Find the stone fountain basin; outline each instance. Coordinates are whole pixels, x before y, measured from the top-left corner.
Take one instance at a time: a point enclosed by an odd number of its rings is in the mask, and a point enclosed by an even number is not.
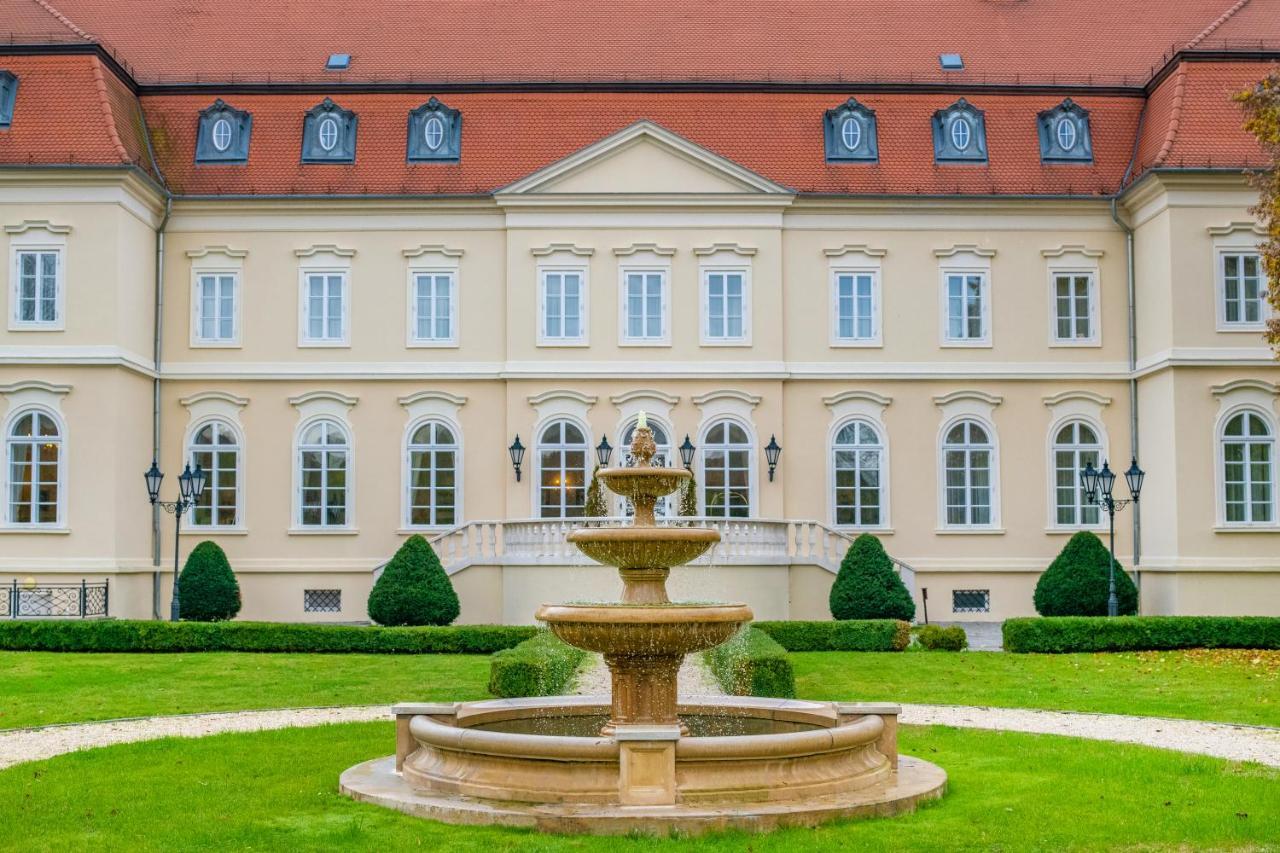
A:
[[[682,655],[714,647],[730,639],[741,626],[752,619],[752,610],[745,604],[669,604],[646,605],[594,604],[547,604],[538,609],[536,618],[545,622],[560,639],[576,647],[611,655]]]
[[[568,534],[566,539],[594,561],[624,569],[651,568],[669,568],[682,565],[698,558],[721,539],[719,532],[708,528],[655,527],[580,528]]]
[[[691,472],[681,468],[670,468],[658,466],[637,466],[630,467],[601,469],[596,475],[613,493],[634,500],[638,498],[659,498],[673,493],[692,477]]]

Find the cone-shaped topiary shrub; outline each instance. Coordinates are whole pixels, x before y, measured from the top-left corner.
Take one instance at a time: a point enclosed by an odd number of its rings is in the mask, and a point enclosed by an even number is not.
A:
[[[679,515],[686,517],[698,517],[697,490],[696,477],[692,477],[685,481],[685,485],[679,494]]]
[[[585,502],[584,513],[588,518],[601,518],[609,516],[609,512],[603,487],[597,475],[599,468],[598,464],[593,471]]]
[[[910,594],[895,571],[891,560],[876,537],[863,533],[850,545],[831,590],[829,602],[832,615],[836,620],[863,619],[890,619],[911,620],[915,612],[915,606]]]
[[[1058,556],[1041,576],[1034,591],[1034,607],[1042,616],[1106,616],[1109,595],[1108,565],[1110,557],[1106,546],[1093,532],[1081,531],[1071,537]],[[1132,580],[1117,561],[1115,569],[1116,589],[1120,615],[1131,615],[1137,612],[1137,590]]]
[[[239,586],[224,551],[213,541],[202,541],[189,554],[178,580],[179,604],[179,615],[182,620],[201,621],[220,621],[232,619],[241,610],[241,598]]]
[[[409,537],[386,566],[371,591],[368,602],[368,611],[371,619],[379,624],[389,626],[449,625],[458,617],[460,610],[458,597],[434,550],[422,536],[416,534]]]

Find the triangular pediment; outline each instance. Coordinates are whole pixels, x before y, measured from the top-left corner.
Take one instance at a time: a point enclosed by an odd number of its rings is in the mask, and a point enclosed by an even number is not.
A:
[[[555,195],[756,195],[760,194],[790,196],[792,191],[651,122],[641,121],[539,170],[499,191],[498,196]]]

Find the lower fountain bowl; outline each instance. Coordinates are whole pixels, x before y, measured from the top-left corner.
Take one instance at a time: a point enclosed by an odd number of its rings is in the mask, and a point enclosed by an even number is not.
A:
[[[943,796],[947,775],[935,765],[896,753],[896,706],[858,706],[752,697],[694,697],[679,704],[680,716],[689,724],[690,735],[640,747],[670,749],[674,752],[673,795],[665,805],[625,805],[629,740],[595,734],[610,711],[607,697],[565,696],[397,707],[397,756],[358,764],[342,774],[340,789],[347,796],[448,823],[524,826],[544,831],[600,834],[698,832],[731,829],[763,831],[782,826],[810,826],[838,818],[883,816],[912,810],[918,803]]]
[[[731,638],[741,626],[752,619],[752,610],[745,604],[667,604],[648,605],[588,604],[548,604],[539,608],[535,618],[545,622],[560,639],[573,646],[610,655],[683,655],[717,646]]]

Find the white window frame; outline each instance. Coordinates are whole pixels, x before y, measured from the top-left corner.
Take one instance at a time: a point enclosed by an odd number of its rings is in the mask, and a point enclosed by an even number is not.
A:
[[[752,266],[735,257],[732,262],[707,262],[700,265],[699,275],[700,281],[700,345],[707,347],[750,347],[752,340]],[[742,335],[738,337],[719,337],[710,335],[710,286],[709,277],[714,274],[736,274],[742,275]]]
[[[446,530],[463,525],[463,507],[464,461],[462,432],[458,423],[452,419],[435,414],[412,419],[405,432],[402,444],[403,451],[402,466],[402,516],[404,529],[413,531],[436,530]],[[454,454],[454,502],[453,506],[454,520],[451,524],[415,524],[412,519],[412,454],[416,445],[412,445],[412,438],[419,429],[430,424],[438,424],[449,430],[453,435],[454,441],[452,445],[431,445],[441,449],[451,448]],[[433,493],[433,513],[436,487],[435,483],[429,488]]]
[[[945,421],[938,435],[936,455],[936,464],[938,475],[938,531],[943,532],[975,532],[980,533],[1001,532],[1000,465],[999,439],[993,422],[971,411],[951,417]],[[990,518],[987,524],[962,524],[950,523],[947,518],[946,475],[946,438],[951,429],[963,421],[973,421],[987,432],[991,456],[990,473]]]
[[[877,420],[862,414],[838,420],[830,431],[827,444],[828,496],[832,526],[840,530],[873,531],[890,531],[890,502],[889,450],[886,431],[883,424]],[[878,452],[880,480],[878,488],[880,496],[879,519],[876,524],[870,525],[859,523],[842,523],[838,520],[837,473],[835,458],[837,447],[836,440],[842,430],[851,425],[866,425],[876,434],[877,443],[867,447]],[[852,445],[860,448],[865,445]]]
[[[881,271],[879,266],[857,265],[832,265],[829,272],[830,288],[830,346],[841,348],[882,347],[882,324]],[[871,336],[859,338],[856,334],[856,313],[855,316],[855,336],[845,337],[840,335],[840,304],[839,281],[841,277],[849,275],[856,276],[868,275],[871,280]]]
[[[1214,253],[1215,273],[1216,331],[1224,333],[1255,333],[1265,330],[1267,321],[1273,315],[1267,295],[1269,284],[1259,248],[1256,244],[1243,244],[1241,245],[1216,245]],[[1260,302],[1259,320],[1255,322],[1239,321],[1228,321],[1226,317],[1226,280],[1225,269],[1227,256],[1244,256],[1252,255],[1258,258],[1258,266]]]
[[[940,283],[939,296],[941,345],[946,348],[983,347],[990,348],[992,344],[992,320],[991,273],[989,265],[945,265],[940,268]],[[949,278],[953,276],[976,276],[981,278],[980,290],[982,335],[974,338],[964,337],[956,338],[950,337],[949,290]]]
[[[633,263],[621,264],[619,268],[618,304],[619,346],[671,346],[671,270],[669,264],[659,263],[647,263],[638,261]],[[629,331],[629,320],[628,277],[636,274],[643,275],[656,274],[660,276],[661,296],[659,317],[661,325],[660,334],[656,336],[630,336]]]
[[[537,327],[537,345],[541,347],[589,347],[590,331],[590,284],[589,269],[586,264],[570,263],[548,263],[538,265],[537,271],[538,287],[538,311],[535,320]],[[547,332],[547,276],[553,274],[573,274],[580,276],[579,336],[550,336]]]
[[[355,520],[355,447],[354,436],[350,423],[329,413],[324,413],[305,418],[295,430],[293,461],[294,492],[293,501],[293,523],[292,532],[315,533],[335,532],[339,533],[352,532],[356,529]],[[346,483],[344,491],[344,523],[340,525],[321,524],[303,524],[303,486],[302,465],[303,439],[308,430],[321,421],[328,421],[335,424],[344,431],[346,438]]]
[[[530,466],[533,475],[531,481],[532,498],[531,503],[531,516],[534,520],[553,521],[561,521],[585,516],[585,503],[595,462],[592,434],[586,422],[577,416],[564,413],[555,413],[539,420],[533,433],[534,439],[531,449],[534,457]],[[577,445],[544,445],[541,440],[544,433],[552,424],[563,421],[578,429],[584,438],[583,448],[584,452],[584,507],[583,516],[564,515],[563,484],[561,488],[561,515],[545,517],[542,513],[542,451],[544,447],[553,447],[563,452],[569,449],[575,449]]]
[[[1047,438],[1047,455],[1046,459],[1048,524],[1046,530],[1050,532],[1073,532],[1083,530],[1101,530],[1107,526],[1105,511],[1099,506],[1098,520],[1091,524],[1078,523],[1067,524],[1059,523],[1057,513],[1056,454],[1064,445],[1057,444],[1057,436],[1065,426],[1077,423],[1086,426],[1093,431],[1098,441],[1097,447],[1098,459],[1095,467],[1100,468],[1104,461],[1110,459],[1109,437],[1100,420],[1077,413],[1072,413],[1056,419],[1050,426]],[[1082,487],[1080,483],[1077,469],[1074,483],[1078,497]],[[1078,457],[1081,446],[1076,444],[1073,448]],[[1077,506],[1077,518],[1081,514]]]
[[[406,345],[410,348],[455,348],[459,346],[458,311],[459,293],[458,266],[432,265],[430,266],[411,266],[408,273],[407,288],[407,315],[408,319]],[[449,281],[449,313],[450,335],[446,337],[419,337],[418,332],[418,313],[417,282],[419,276],[447,276]]]
[[[195,468],[194,457],[198,446],[204,453],[206,448],[215,453],[221,445],[195,445],[195,438],[203,428],[215,424],[231,432],[235,439],[233,447],[236,454],[235,523],[230,525],[215,523],[201,524],[196,521],[196,515],[194,506],[190,512],[187,526],[193,529],[212,532],[227,531],[243,531],[245,527],[244,502],[244,475],[246,468],[244,461],[245,444],[242,429],[230,420],[222,417],[202,418],[189,428],[185,441],[186,458]],[[206,486],[205,494],[211,494],[210,490],[215,484],[210,480]],[[211,514],[212,519],[217,514]]]
[[[1280,466],[1276,463],[1278,419],[1266,408],[1250,403],[1242,403],[1230,407],[1221,414],[1214,430],[1215,484],[1215,497],[1217,524],[1219,528],[1229,530],[1260,530],[1265,531],[1280,530],[1280,486],[1277,482]],[[1270,432],[1269,440],[1270,446],[1271,521],[1228,521],[1226,512],[1225,447],[1228,439],[1224,431],[1231,420],[1242,414],[1251,414],[1260,418]]]
[[[350,267],[346,266],[304,266],[299,269],[298,307],[299,333],[298,346],[308,348],[341,348],[350,346],[352,289]],[[340,338],[321,337],[312,339],[309,334],[309,278],[314,275],[328,276],[336,275],[341,277],[343,290],[342,309],[342,334]]]
[[[66,499],[68,463],[67,450],[67,424],[59,411],[48,405],[26,403],[14,405],[2,423],[3,431],[0,435],[3,446],[0,461],[3,467],[0,471],[0,497],[3,501],[0,518],[5,529],[16,531],[67,531],[67,503]],[[11,465],[11,432],[17,421],[26,415],[34,413],[50,418],[58,431],[58,445],[56,518],[54,522],[18,522],[13,520],[10,490]]]
[[[1086,266],[1060,266],[1050,265],[1048,271],[1048,283],[1049,342],[1051,347],[1097,347],[1101,345],[1101,313],[1099,307],[1100,294],[1098,268]],[[1086,338],[1063,338],[1058,336],[1058,326],[1057,279],[1062,276],[1077,277],[1086,277],[1088,281],[1088,315],[1090,336]]]
[[[748,504],[746,516],[732,516],[727,514],[714,517],[728,522],[758,517],[759,486],[757,472],[758,448],[758,438],[752,423],[744,418],[733,415],[714,414],[701,426],[697,448],[698,486],[698,501],[700,513],[704,518],[708,516],[706,504],[707,484],[706,471],[706,451],[709,446],[708,435],[712,429],[722,423],[728,423],[736,425],[743,429],[747,437]]]
[[[243,299],[241,294],[242,280],[242,269],[238,266],[225,265],[221,266],[201,266],[192,268],[191,288],[190,346],[194,348],[239,348],[242,343],[241,324]],[[200,284],[201,278],[206,276],[231,276],[233,280],[232,329],[232,336],[226,339],[218,338],[206,338],[201,335],[201,303]]]
[[[65,243],[48,241],[30,242],[20,241],[16,235],[11,242],[10,265],[11,277],[9,322],[8,327],[10,331],[65,331],[66,253]],[[29,253],[43,254],[50,253],[55,255],[55,299],[54,304],[55,316],[53,321],[24,321],[19,318],[19,298],[21,283],[20,256]],[[39,306],[38,290],[39,286],[39,273],[37,268],[37,315]]]

